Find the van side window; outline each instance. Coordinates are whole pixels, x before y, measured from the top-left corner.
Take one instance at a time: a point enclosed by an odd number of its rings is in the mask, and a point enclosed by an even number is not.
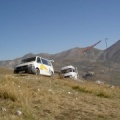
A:
[[[42,59],[42,63],[46,65],[51,66],[51,63],[48,61],[44,59]]]
[[[48,65],[46,60],[44,59],[42,59],[42,63],[46,65]]]
[[[39,57],[37,59],[37,63],[41,63],[41,61]]]

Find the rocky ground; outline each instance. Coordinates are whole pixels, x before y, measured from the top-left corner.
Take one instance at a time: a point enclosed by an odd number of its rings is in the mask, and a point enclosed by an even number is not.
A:
[[[37,76],[35,75],[25,74],[15,75],[11,72],[13,71],[8,71],[1,69],[0,74],[0,108],[1,112],[0,113],[0,119],[5,120],[68,120],[66,119],[73,120],[114,120],[119,120],[120,118],[120,87],[108,85],[109,84],[100,84],[96,82],[88,82],[88,80],[82,80],[75,81],[73,80],[60,78],[58,75],[54,75],[54,77]]]

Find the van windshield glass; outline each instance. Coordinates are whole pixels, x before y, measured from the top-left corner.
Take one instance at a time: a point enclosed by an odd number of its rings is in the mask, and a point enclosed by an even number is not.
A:
[[[63,74],[68,73],[73,71],[70,67],[69,69],[61,70],[62,75]]]
[[[36,57],[32,57],[30,58],[24,59],[20,62],[22,63],[31,62],[36,60]]]

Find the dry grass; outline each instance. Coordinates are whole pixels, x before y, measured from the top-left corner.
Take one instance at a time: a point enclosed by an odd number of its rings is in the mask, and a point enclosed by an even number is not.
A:
[[[0,115],[0,120],[69,120],[119,120],[120,118],[120,88],[118,87],[113,88],[115,89],[111,89],[109,85],[104,85],[100,86],[95,84],[96,83],[88,82],[82,83],[80,82],[67,79],[60,79],[59,76],[55,76],[51,78],[50,77],[46,77],[33,75],[15,75],[11,74],[5,75],[6,74],[1,74],[0,79],[0,106],[4,108],[6,108],[6,112],[1,110]],[[20,110],[22,112],[21,116],[16,115],[16,110]]]
[[[8,74],[12,74],[14,72],[10,69],[8,69],[4,67],[0,67],[0,74],[5,74],[3,75]]]

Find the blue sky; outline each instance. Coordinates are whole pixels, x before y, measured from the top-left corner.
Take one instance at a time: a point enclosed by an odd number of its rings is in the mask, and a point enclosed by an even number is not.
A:
[[[0,0],[0,60],[7,60],[14,59],[18,57],[21,57],[28,53],[35,53],[33,54],[42,53],[48,53],[53,54],[61,52],[72,48],[77,47],[83,48],[94,44],[100,40],[103,41],[95,47],[101,49],[105,49],[105,38],[108,38],[108,46],[110,46],[116,42],[120,39],[120,0]]]

